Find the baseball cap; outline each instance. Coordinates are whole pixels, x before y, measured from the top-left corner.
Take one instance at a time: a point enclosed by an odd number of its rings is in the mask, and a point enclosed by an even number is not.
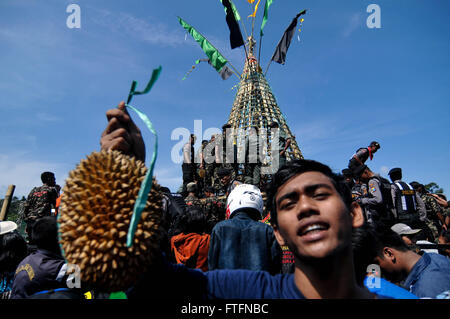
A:
[[[14,231],[18,227],[16,223],[11,221],[0,221],[0,235],[1,235]]]
[[[390,228],[399,235],[410,235],[415,234],[421,231],[421,229],[413,229],[409,226],[405,224],[401,223],[397,223]]]

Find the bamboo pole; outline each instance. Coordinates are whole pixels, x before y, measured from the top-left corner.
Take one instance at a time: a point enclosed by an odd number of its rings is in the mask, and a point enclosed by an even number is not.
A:
[[[15,185],[9,185],[4,200],[0,214],[0,221],[2,221],[6,220],[8,211],[12,198],[15,189]]]

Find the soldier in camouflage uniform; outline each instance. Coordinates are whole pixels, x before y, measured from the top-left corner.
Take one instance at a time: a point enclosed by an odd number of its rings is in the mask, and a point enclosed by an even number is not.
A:
[[[24,207],[24,220],[26,224],[26,230],[28,237],[29,242],[32,242],[31,233],[32,229],[32,225],[39,219],[46,216],[51,216],[51,210],[56,207],[56,200],[59,195],[56,186],[55,175],[51,172],[45,172],[41,174],[41,180],[43,183],[43,185],[38,187],[33,188],[29,194]]]
[[[204,211],[207,217],[208,231],[206,231],[210,234],[214,226],[220,221],[225,220],[225,206],[224,208],[223,203],[219,198],[214,195],[214,188],[210,187],[206,187],[205,192],[205,199],[203,200],[204,204]]]
[[[210,140],[206,146],[205,147],[203,153],[204,166],[205,172],[205,177],[204,181],[205,187],[212,186],[213,186],[213,181],[215,165],[215,135],[212,135]]]
[[[221,187],[220,177],[218,173],[221,168],[225,169],[230,170],[232,180],[236,179],[238,166],[237,159],[237,151],[234,144],[228,138],[230,133],[231,125],[226,123],[222,128],[222,134],[216,135],[215,142],[215,153],[216,163],[214,173],[214,186],[217,192]]]
[[[231,177],[233,177],[232,170],[223,167],[219,168],[217,173],[220,180],[219,187],[215,187],[217,202],[220,207],[220,215],[225,217],[226,209],[227,195],[238,185],[243,183]]]
[[[260,150],[258,136],[258,129],[256,126],[252,126],[248,135],[245,139],[245,158],[244,183],[254,185],[259,188],[260,187],[261,173],[261,163],[259,154]]]
[[[428,227],[431,231],[434,237],[430,240],[437,242],[438,240],[440,230],[443,224],[445,223],[444,218],[442,215],[442,208],[433,196],[426,191],[424,186],[416,182],[409,183],[419,194],[421,198],[425,205],[427,213],[427,219],[426,223]]]
[[[278,150],[278,169],[285,165],[287,162],[286,152],[289,147],[290,147],[291,141],[291,137],[286,134],[282,128],[281,130],[278,123],[274,121],[270,125],[271,130],[279,131],[278,132],[279,136],[278,137],[278,145],[276,149]],[[275,156],[275,154],[272,155]]]
[[[441,193],[437,193],[439,194],[431,194],[437,201],[441,207],[442,209],[442,216],[444,221],[443,228],[445,228],[445,230],[449,229],[450,223],[450,206],[445,195]]]
[[[202,207],[202,204],[200,200],[196,195],[197,191],[197,184],[194,182],[190,182],[192,183],[188,183],[186,187],[187,189],[188,194],[185,200],[187,206],[193,206]]]

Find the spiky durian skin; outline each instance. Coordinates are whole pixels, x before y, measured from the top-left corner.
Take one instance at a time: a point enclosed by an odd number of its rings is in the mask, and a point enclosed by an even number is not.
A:
[[[148,196],[147,203],[137,227],[131,248],[126,246],[127,234],[131,219],[135,202],[138,196],[139,189],[147,171],[144,163],[117,151],[102,151],[92,153],[80,162],[75,169],[70,172],[63,190],[58,218],[60,243],[67,263],[79,265],[81,280],[84,285],[99,291],[108,292],[120,291],[129,287],[136,281],[138,277],[150,267],[159,252],[159,244],[161,232],[159,227],[162,215],[160,187],[154,179],[152,189]]]

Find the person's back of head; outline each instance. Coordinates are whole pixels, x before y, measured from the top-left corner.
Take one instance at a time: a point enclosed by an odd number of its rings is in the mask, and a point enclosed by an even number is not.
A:
[[[32,231],[32,238],[38,249],[43,249],[51,251],[60,254],[60,247],[58,241],[57,224],[55,216],[47,216],[37,220],[33,226]]]
[[[396,181],[397,180],[401,180],[402,178],[402,172],[401,168],[394,168],[390,170],[388,174],[389,175],[392,182]]]
[[[53,172],[50,172],[46,171],[48,172],[43,172],[41,175],[41,179],[42,183],[52,186],[54,186],[55,182],[55,176]]]
[[[383,248],[386,247],[393,248],[399,251],[405,252],[410,250],[403,240],[402,240],[401,236],[394,231],[389,227],[383,224],[377,223],[374,228],[376,235],[376,239],[377,244],[376,246],[378,255],[382,254]]]
[[[425,189],[423,184],[420,184],[420,183],[416,181],[413,181],[409,183],[413,188],[416,191],[420,194],[422,194],[426,193]]]
[[[271,214],[271,218],[270,220],[272,224],[277,225],[277,214],[275,200],[278,189],[290,179],[303,173],[310,172],[318,172],[323,174],[329,178],[349,210],[353,202],[351,192],[345,181],[343,175],[334,173],[329,166],[313,160],[297,159],[289,162],[278,170],[273,176],[272,180],[268,187],[267,196],[267,207]]]
[[[20,262],[26,257],[27,253],[27,245],[25,240],[21,234],[16,230],[0,235],[0,274],[8,272],[14,272]]]
[[[186,234],[191,233],[203,234],[206,230],[207,226],[207,221],[206,216],[204,212],[201,208],[193,206],[195,207],[189,207],[186,213],[183,217],[180,225],[182,232]]]

